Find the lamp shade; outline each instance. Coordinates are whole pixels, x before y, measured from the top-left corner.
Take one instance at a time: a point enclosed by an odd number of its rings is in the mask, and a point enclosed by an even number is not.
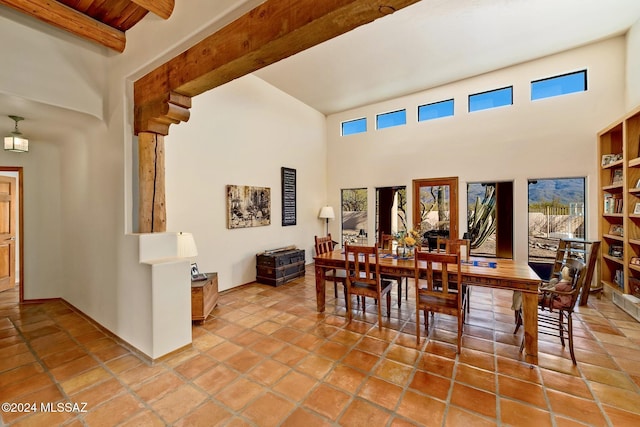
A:
[[[4,137],[4,150],[8,151],[21,152],[28,152],[28,139],[23,137],[23,136],[18,129],[18,122],[24,119],[22,117],[16,116],[11,115],[10,118],[15,121],[15,130],[8,135]]]
[[[188,233],[180,232],[177,236],[177,253],[178,257],[183,258],[192,258],[198,255],[196,244],[192,234]]]
[[[334,211],[332,207],[328,206],[323,206],[325,207],[322,207],[319,214],[319,218],[324,219],[334,219],[335,217]]]
[[[4,136],[4,149],[8,151],[21,152],[28,152],[28,140],[14,135],[9,136]]]

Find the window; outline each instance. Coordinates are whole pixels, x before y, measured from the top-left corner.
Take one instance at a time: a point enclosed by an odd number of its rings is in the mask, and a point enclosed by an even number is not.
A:
[[[563,95],[587,90],[587,78],[586,69],[578,72],[566,74],[534,81],[531,82],[531,100],[535,100],[545,98]]]
[[[585,220],[586,216],[585,207],[585,178],[556,178],[554,179],[529,179],[528,184],[529,245],[529,264],[543,280],[548,280],[555,258],[556,250],[560,238],[570,238],[585,239]]]
[[[345,136],[360,133],[366,132],[367,128],[367,123],[366,118],[359,118],[361,119],[349,120],[351,121],[342,122],[341,126],[342,136]]]
[[[446,117],[454,115],[454,99],[449,99],[451,100],[447,100],[429,104],[418,106],[418,122],[423,121]]]
[[[471,112],[499,107],[513,104],[513,86],[498,89],[481,93],[469,95],[469,112]]]
[[[406,110],[405,109],[386,113],[378,114],[376,117],[376,128],[381,129],[395,126],[404,125],[406,124]]]

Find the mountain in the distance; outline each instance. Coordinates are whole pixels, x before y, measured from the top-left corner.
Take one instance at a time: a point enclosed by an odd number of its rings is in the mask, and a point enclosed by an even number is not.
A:
[[[529,182],[529,203],[550,202],[557,198],[560,203],[564,205],[577,202],[584,203],[585,199],[584,178],[564,178],[560,179],[541,179]],[[476,183],[470,183],[468,186],[468,203],[474,202],[477,197],[483,198],[485,187]]]

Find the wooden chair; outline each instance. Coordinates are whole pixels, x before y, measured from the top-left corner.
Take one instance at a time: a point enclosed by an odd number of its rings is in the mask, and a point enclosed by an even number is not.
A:
[[[375,298],[378,302],[377,306],[378,316],[378,328],[382,328],[381,318],[382,316],[381,306],[382,302],[382,297],[386,295],[387,305],[387,317],[390,318],[390,310],[391,300],[390,292],[392,288],[392,282],[382,279],[379,270],[379,253],[377,245],[371,247],[367,246],[357,246],[345,244],[345,269],[348,273],[346,279],[347,303],[346,301],[348,321],[352,321],[351,302],[351,295]]]
[[[334,297],[338,299],[338,292],[337,287],[338,283],[342,284],[345,298],[345,302],[347,298],[346,283],[346,273],[341,270],[332,269],[325,272],[325,279],[334,283]],[[317,255],[318,255],[330,252],[334,250],[334,246],[331,234],[329,234],[325,237],[321,237],[315,236],[315,250]]]
[[[382,274],[382,280],[393,280],[397,282],[398,307],[401,307],[402,295],[402,284],[404,280],[405,286],[405,299],[408,299],[408,279],[398,275]],[[394,239],[393,235],[387,234],[382,234],[380,241],[380,253],[387,254],[385,253],[391,254],[393,250],[393,245]]]
[[[565,335],[568,341],[571,358],[574,365],[576,364],[576,360],[573,345],[573,333],[572,316],[575,305],[579,298],[580,292],[588,275],[588,269],[586,264],[580,260],[576,259],[567,259],[564,266],[573,270],[572,278],[566,290],[562,289],[558,286],[549,288],[541,287],[538,296],[538,333],[548,335],[559,337],[563,347],[565,347]],[[520,349],[521,353],[524,348],[524,336]]]
[[[471,247],[470,246],[470,239],[452,239],[437,237],[437,247],[436,252],[443,251],[446,253],[459,253],[461,257],[461,262],[465,260],[469,260]],[[470,297],[471,289],[469,285],[462,283],[463,295],[463,304],[468,314],[470,311]]]
[[[424,312],[424,323],[427,335],[429,327],[428,321],[429,313],[438,313],[455,316],[458,320],[458,331],[457,352],[460,353],[463,327],[464,311],[462,293],[458,291],[458,285],[461,281],[461,265],[459,253],[453,254],[430,252],[423,252],[419,250],[415,253],[414,277],[416,288],[416,328],[417,344],[420,344],[420,311]],[[440,267],[440,273],[436,272],[434,277],[434,266],[437,262]]]

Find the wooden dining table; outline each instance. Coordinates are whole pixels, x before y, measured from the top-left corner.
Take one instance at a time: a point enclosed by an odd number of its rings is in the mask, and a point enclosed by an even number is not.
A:
[[[538,365],[538,339],[537,300],[538,289],[541,282],[540,278],[527,263],[504,259],[472,257],[461,265],[462,281],[466,284],[522,292],[522,303],[524,330],[524,341],[525,361]],[[339,249],[314,257],[316,285],[317,312],[325,312],[325,272],[330,269],[345,269],[345,256],[343,250]],[[414,259],[399,258],[390,254],[380,254],[379,259],[380,273],[404,277],[414,277]]]

